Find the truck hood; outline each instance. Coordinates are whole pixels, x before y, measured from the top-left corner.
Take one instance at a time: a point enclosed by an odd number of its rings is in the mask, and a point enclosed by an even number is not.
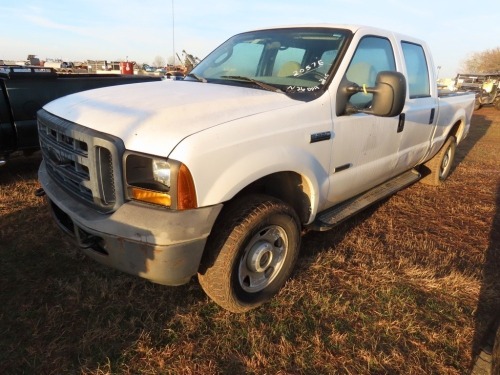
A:
[[[190,135],[212,127],[246,117],[298,104],[302,102],[289,98],[284,94],[243,87],[186,81],[162,81],[115,86],[86,91],[66,96],[44,105],[45,110],[57,116],[89,128],[115,136],[122,139],[127,149],[166,157],[179,142]]]

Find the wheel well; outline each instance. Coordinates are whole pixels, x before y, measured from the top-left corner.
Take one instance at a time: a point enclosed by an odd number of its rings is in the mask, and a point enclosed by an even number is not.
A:
[[[457,144],[462,140],[464,129],[463,122],[460,120],[455,123],[449,133],[448,136],[453,136],[456,138]]]
[[[304,180],[302,176],[294,172],[279,172],[264,177],[254,182],[245,188],[232,199],[236,199],[244,195],[253,194],[265,194],[276,198],[288,204],[294,209],[303,224],[309,219],[311,210],[310,193],[309,185]]]

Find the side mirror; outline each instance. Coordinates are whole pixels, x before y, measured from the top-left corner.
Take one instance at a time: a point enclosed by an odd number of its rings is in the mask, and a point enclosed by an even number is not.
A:
[[[354,112],[361,112],[383,117],[393,117],[399,115],[402,111],[405,104],[406,96],[406,79],[402,73],[391,71],[382,71],[377,74],[375,87],[362,87],[354,83],[343,82],[344,89],[340,90],[337,99],[337,111],[346,112],[347,103],[350,97],[359,92],[371,93],[373,96],[371,107],[367,109],[362,109],[354,110]],[[350,112],[354,109],[349,108]]]
[[[366,111],[377,116],[386,117],[393,117],[399,115],[402,111],[405,104],[406,96],[406,79],[402,73],[390,71],[383,71],[377,75],[375,88],[367,89],[368,92],[373,93],[373,100],[371,109]]]

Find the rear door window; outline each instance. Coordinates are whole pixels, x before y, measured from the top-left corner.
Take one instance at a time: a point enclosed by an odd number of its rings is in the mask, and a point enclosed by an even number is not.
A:
[[[430,97],[430,84],[428,67],[426,57],[422,46],[417,44],[406,42],[402,42],[402,48],[406,65],[409,88],[409,94],[410,98],[415,98]]]

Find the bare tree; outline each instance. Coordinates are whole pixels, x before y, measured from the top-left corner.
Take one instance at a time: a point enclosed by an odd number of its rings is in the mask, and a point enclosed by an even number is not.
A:
[[[465,61],[462,66],[463,71],[474,73],[500,73],[500,47],[496,47],[496,48],[480,52],[474,53],[468,57]]]
[[[160,56],[156,56],[153,62],[153,66],[158,67],[163,67],[167,64],[165,64],[165,60],[164,58]]]

